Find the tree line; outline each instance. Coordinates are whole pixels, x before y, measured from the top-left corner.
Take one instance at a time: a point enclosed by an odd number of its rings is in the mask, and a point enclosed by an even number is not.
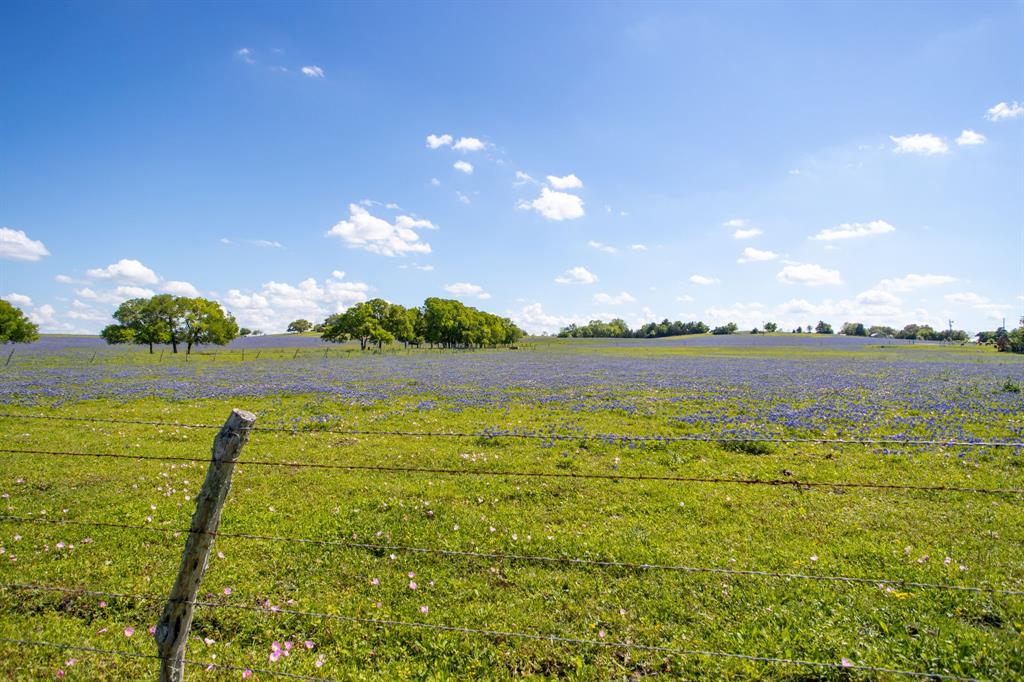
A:
[[[525,332],[508,319],[467,306],[457,300],[432,297],[426,299],[421,307],[406,307],[377,298],[354,305],[345,311],[331,316],[312,329],[320,332],[324,340],[335,342],[358,340],[362,349],[375,344],[379,350],[384,344],[399,342],[417,347],[427,342],[431,347],[456,348],[510,346],[525,336]],[[289,326],[297,331],[304,331],[310,328],[308,321],[298,320]]]
[[[174,353],[178,353],[178,344],[184,344],[188,355],[194,345],[210,344],[225,345],[238,336],[240,331],[234,317],[223,309],[218,302],[207,299],[175,296],[168,294],[162,294],[147,298],[136,298],[127,300],[120,304],[112,316],[118,323],[109,325],[101,331],[101,337],[110,344],[135,343],[149,346],[149,352],[153,353],[154,344],[170,344]]]

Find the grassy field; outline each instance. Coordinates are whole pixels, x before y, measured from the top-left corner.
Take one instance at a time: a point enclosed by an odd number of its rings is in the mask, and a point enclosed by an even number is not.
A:
[[[189,679],[274,679],[277,672],[331,679],[505,679],[510,678],[784,680],[898,679],[902,676],[843,664],[1006,681],[1024,676],[1024,593],[1024,543],[1024,471],[1019,447],[905,443],[909,440],[1024,441],[1024,362],[991,349],[784,336],[630,342],[536,340],[516,351],[363,353],[318,344],[216,349],[190,358],[51,340],[38,349],[20,349],[3,372],[0,413],[100,419],[69,421],[0,417],[0,449],[131,455],[137,460],[1,452],[0,581],[127,595],[0,589],[0,638],[54,642],[154,655],[151,635],[175,574],[206,463],[149,457],[207,458],[215,430],[170,424],[220,425],[234,406],[258,413],[257,426],[237,468],[221,531],[263,538],[220,537],[201,591],[188,657],[235,668],[189,669]],[[6,679],[152,679],[155,660],[0,642],[0,676]],[[884,444],[734,442],[737,438],[884,439]],[[792,484],[886,484],[967,489],[934,490]],[[461,437],[356,434],[345,431],[465,433]],[[815,661],[832,667],[753,660],[732,655]],[[537,557],[643,564],[647,567],[541,560]],[[415,626],[411,623],[491,631],[484,634]],[[586,640],[564,643],[495,632]],[[285,463],[392,469],[310,468]],[[867,579],[863,582],[813,579],[827,576]],[[454,555],[412,548],[503,556]],[[618,642],[680,651],[621,647]]]

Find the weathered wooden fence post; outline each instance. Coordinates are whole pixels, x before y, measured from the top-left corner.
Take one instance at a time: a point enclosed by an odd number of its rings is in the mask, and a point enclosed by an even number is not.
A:
[[[196,506],[178,574],[161,618],[156,629],[155,637],[161,659],[160,682],[182,682],[184,674],[184,656],[193,617],[194,605],[219,525],[223,506],[230,487],[233,470],[256,418],[252,413],[235,408],[215,438],[212,451],[212,459],[202,488],[196,499]]]

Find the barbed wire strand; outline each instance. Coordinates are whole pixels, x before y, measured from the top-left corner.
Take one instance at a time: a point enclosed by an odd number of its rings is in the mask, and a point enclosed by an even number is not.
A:
[[[902,439],[890,438],[860,439],[753,436],[716,436],[704,434],[684,435],[629,435],[584,433],[580,434],[532,433],[512,431],[507,432],[491,428],[475,432],[445,432],[384,430],[302,428],[255,425],[252,430],[303,435],[326,433],[344,435],[463,438],[486,438],[491,439],[506,438],[550,441],[601,440],[609,443],[642,442],[758,442],[788,444],[843,444],[904,446],[915,445],[933,445],[963,447],[1024,447],[1024,441],[960,440],[952,439]],[[0,413],[1,418],[14,418],[176,427],[190,429],[221,429],[220,425],[150,420],[138,420],[48,415],[35,415]]]
[[[50,519],[0,515],[0,521],[10,521],[91,527],[101,527],[145,531],[164,534],[204,534],[216,537],[361,549],[373,552],[403,552],[457,557],[558,564],[565,564],[650,571],[663,571],[687,573],[705,573],[737,576],[764,577],[788,580],[804,580],[885,586],[1017,596],[1024,595],[1024,591],[999,587],[965,586],[894,579],[794,573],[761,570],[631,562],[613,560],[460,550],[402,545],[381,545],[370,543],[276,536],[222,531],[212,532],[190,529],[185,530],[99,521],[81,521],[69,519]]]
[[[10,638],[0,638],[0,643],[12,644],[36,647],[78,651],[143,659],[160,660],[160,656],[153,654],[147,654],[114,649],[107,649],[82,645],[52,642],[40,640],[30,640]],[[221,663],[205,662],[185,659],[184,664],[189,665],[203,667],[208,670],[215,669],[238,671],[244,671],[248,670],[254,673],[275,676],[292,679],[316,682],[335,682],[327,678],[315,677],[264,668],[258,668]]]
[[[937,485],[891,484],[868,482],[847,482],[802,481],[795,479],[757,479],[660,475],[522,471],[514,470],[478,470],[435,467],[403,467],[380,465],[259,460],[246,459],[235,463],[241,466],[264,466],[362,471],[370,471],[382,473],[428,473],[446,475],[491,476],[542,478],[562,478],[582,480],[649,481],[719,484],[760,485],[777,487],[808,488],[857,488],[912,491],[949,492],[1006,495],[1019,495],[1024,493],[1023,489],[991,488],[977,488]],[[210,458],[203,458],[160,455],[137,455],[118,453],[102,453],[2,448],[0,453],[91,458],[104,458],[127,459],[138,461],[165,461],[211,463]]]
[[[676,648],[658,645],[650,645],[621,641],[609,641],[511,631],[504,631],[412,621],[369,618],[321,612],[210,602],[195,600],[182,603],[209,608],[224,608],[268,614],[284,615],[358,623],[382,627],[406,627],[484,636],[492,638],[511,638],[567,644],[638,650],[677,655],[733,659],[769,663],[841,670],[855,670],[921,678],[954,680],[964,682],[979,682],[974,678],[938,673],[919,672],[853,663],[848,664],[743,654],[710,650]],[[89,595],[150,600],[148,595],[137,595],[24,584],[0,584],[2,588],[91,594]]]

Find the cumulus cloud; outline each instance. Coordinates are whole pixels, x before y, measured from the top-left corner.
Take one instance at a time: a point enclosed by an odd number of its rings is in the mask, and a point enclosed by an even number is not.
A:
[[[441,181],[437,178],[431,178],[430,182],[431,186],[436,187],[440,186],[441,185]]]
[[[810,238],[814,240],[830,241],[860,238],[883,234],[895,231],[895,227],[883,220],[877,220],[867,223],[845,223],[832,228],[826,228]]]
[[[435,266],[428,264],[419,264],[413,263],[411,264],[405,264],[399,265],[399,269],[411,269],[419,271],[433,271]]]
[[[809,286],[837,285],[842,283],[839,271],[827,269],[815,264],[791,264],[786,266],[775,276],[779,281],[788,284],[799,284]]]
[[[956,143],[960,146],[973,146],[985,144],[987,140],[986,136],[969,129],[964,129],[956,140]]]
[[[578,177],[573,174],[566,175],[568,176],[561,177],[550,175],[546,176],[549,183],[556,189],[562,190],[569,189],[578,189],[583,188],[583,183]]]
[[[307,66],[303,66],[301,69],[301,73],[309,77],[314,78],[323,78],[325,74],[322,68],[318,66],[312,65]]]
[[[740,228],[745,227],[748,223],[748,219],[738,218],[734,218],[723,222],[723,226],[730,228]]]
[[[41,241],[30,239],[24,231],[6,227],[0,227],[0,259],[31,261],[37,261],[50,253]]]
[[[32,306],[32,300],[29,296],[13,292],[4,296],[3,298],[12,304],[19,307]]]
[[[28,316],[30,320],[37,325],[44,326],[52,325],[56,320],[56,310],[49,304],[45,304],[34,309]]]
[[[588,321],[581,316],[560,316],[549,314],[544,311],[541,303],[537,302],[523,306],[520,310],[507,312],[508,317],[520,327],[532,333],[538,333],[542,332],[555,333],[565,326],[574,323],[581,324]]]
[[[104,268],[94,268],[87,271],[89,277],[95,279],[108,279],[141,284],[155,284],[160,280],[154,271],[135,259],[122,259]]]
[[[561,284],[593,284],[597,282],[599,278],[584,267],[580,266],[567,269],[562,275],[555,278],[555,282]]]
[[[778,258],[778,254],[769,250],[761,250],[750,247],[746,247],[737,262],[742,263],[770,261]]]
[[[994,122],[1002,120],[1012,119],[1024,116],[1024,107],[1015,101],[1011,104],[1001,102],[987,110],[986,116],[989,120]]]
[[[122,285],[110,290],[96,291],[88,287],[80,289],[75,292],[78,296],[98,303],[113,304],[118,304],[126,300],[133,298],[145,298],[152,297],[156,293],[151,289],[144,287],[128,285]]]
[[[464,152],[479,151],[486,148],[486,143],[474,137],[463,137],[453,144],[453,149]]]
[[[591,248],[608,253],[615,253],[619,250],[617,248],[603,243],[598,241],[591,240],[586,244]]]
[[[517,170],[515,174],[515,180],[513,184],[517,186],[529,183],[536,183],[536,181],[533,177],[526,173],[522,171]]]
[[[431,149],[437,149],[443,146],[447,146],[451,145],[453,141],[453,137],[448,134],[439,135],[429,134],[426,138],[427,147]]]
[[[949,148],[947,143],[942,139],[932,134],[913,134],[901,136],[889,136],[895,145],[893,151],[897,153],[910,153],[924,155],[944,154],[948,152]]]
[[[531,209],[535,210],[548,220],[559,221],[577,219],[585,214],[583,207],[584,203],[579,196],[552,190],[546,187],[542,187],[540,196],[531,202],[521,200],[516,207],[523,209]]]
[[[738,302],[728,306],[711,306],[704,311],[705,317],[711,325],[716,325],[734,322],[742,328],[748,328],[758,327],[766,320],[767,312],[764,306],[758,302],[752,302],[746,303]]]
[[[396,256],[408,253],[431,253],[430,244],[421,241],[416,229],[437,229],[429,220],[417,219],[404,215],[397,216],[394,223],[372,215],[364,208],[356,204],[349,204],[350,215],[348,219],[340,221],[327,232],[327,236],[337,236],[344,240],[350,248],[355,248],[386,256]]]
[[[454,162],[453,166],[455,169],[460,171],[466,174],[472,174],[474,170],[473,164],[462,160]]]
[[[162,288],[164,292],[179,296],[196,297],[200,295],[198,290],[190,283],[186,281],[179,281],[171,280],[163,283]]]
[[[76,283],[76,280],[67,275],[59,274],[54,277],[56,282],[64,284],[69,284]]]
[[[689,280],[691,283],[703,286],[711,285],[716,283],[720,280],[713,278],[698,274],[694,274],[689,277]]]
[[[490,299],[491,295],[488,293],[479,285],[466,282],[457,282],[452,284],[448,284],[444,286],[445,291],[459,297],[472,297],[483,300]]]
[[[648,247],[646,245],[642,244],[632,244],[630,247],[631,250],[638,251],[647,251]]]
[[[995,303],[988,298],[973,292],[961,292],[945,295],[945,300],[952,304],[967,306],[982,313],[987,317],[993,319],[999,319],[1012,309],[1011,305]]]
[[[884,291],[891,291],[903,293],[924,287],[935,286],[952,283],[958,280],[954,277],[946,275],[924,274],[916,274],[912,273],[900,278],[882,279],[875,288]]]
[[[747,239],[763,234],[762,230],[755,228],[751,228],[747,229],[738,229],[734,231],[733,236],[736,239],[740,240]]]
[[[598,293],[593,296],[593,301],[595,304],[610,305],[622,305],[622,304],[635,302],[636,300],[632,295],[627,292],[621,292],[618,294]]]
[[[255,63],[254,56],[253,58],[254,53],[252,49],[244,47],[236,51],[236,56],[240,59],[246,63],[251,64]]]
[[[320,284],[315,278],[308,278],[295,285],[273,281],[264,283],[258,291],[245,292],[238,289],[231,289],[221,300],[222,304],[235,315],[241,325],[261,329],[268,332],[281,332],[285,330],[289,322],[299,317],[315,320],[322,319],[333,313],[342,311],[356,303],[367,300],[369,287],[366,283],[345,281],[343,272],[335,271]]]

